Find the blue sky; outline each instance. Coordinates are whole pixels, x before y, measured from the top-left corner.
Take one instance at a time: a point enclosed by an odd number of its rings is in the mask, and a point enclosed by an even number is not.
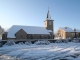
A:
[[[47,10],[48,12],[48,7],[49,7],[51,18],[54,19],[54,30],[56,30],[60,27],[64,27],[67,26],[72,28],[76,28],[80,29],[80,0],[0,0],[0,25],[5,28],[8,28],[12,26],[13,25],[26,25],[30,26],[28,25],[33,26],[44,26],[44,22],[43,22],[46,18]]]

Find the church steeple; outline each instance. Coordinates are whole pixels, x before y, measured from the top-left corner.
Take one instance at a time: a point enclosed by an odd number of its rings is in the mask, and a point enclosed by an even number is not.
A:
[[[49,11],[49,6],[48,9],[46,20],[51,20],[50,12]]]
[[[47,13],[46,20],[44,22],[44,26],[47,30],[51,30],[52,31],[51,34],[53,40],[54,29],[54,27],[53,23],[54,25],[54,20],[51,18],[49,10],[49,6],[48,8],[48,12]]]

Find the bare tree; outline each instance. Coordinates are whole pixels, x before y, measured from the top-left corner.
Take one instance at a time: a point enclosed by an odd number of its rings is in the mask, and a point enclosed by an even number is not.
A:
[[[4,27],[3,29],[0,25],[0,38],[4,32]]]
[[[54,33],[55,37],[59,37],[58,31],[57,31]]]

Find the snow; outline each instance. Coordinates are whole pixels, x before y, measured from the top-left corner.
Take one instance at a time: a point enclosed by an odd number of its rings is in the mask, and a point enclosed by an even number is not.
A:
[[[0,40],[2,40],[2,37],[0,37]]]
[[[11,46],[7,46],[7,45],[0,48],[0,60],[2,59],[7,60],[9,59],[10,60],[14,59],[13,60],[19,59],[22,60],[58,60],[62,59],[69,60],[80,60],[80,43],[74,43],[70,42],[68,43],[60,43],[62,44],[55,43],[51,43],[48,45],[37,45],[33,44],[29,45],[23,44],[22,45],[16,44]]]
[[[58,28],[61,29],[65,31],[66,32],[74,32],[74,29],[73,29],[69,27],[62,27]],[[80,32],[80,29],[76,29],[75,33],[76,32]]]
[[[15,38],[15,33],[16,33],[21,29],[22,29],[28,34],[49,34],[47,35],[51,34],[48,32],[53,32],[50,30],[48,30],[44,27],[40,27],[32,26],[23,26],[17,25],[13,25],[8,31],[7,29],[8,33],[7,37],[10,38]]]
[[[58,28],[61,29],[65,31],[66,32],[74,32],[74,30],[73,29],[69,27],[65,28],[66,27],[62,27]]]
[[[4,44],[6,45],[10,45],[8,46],[15,45],[15,42],[12,40],[8,41]]]
[[[80,29],[76,29],[76,32],[80,32]]]
[[[34,43],[37,45],[46,45],[50,44],[50,42],[46,40],[39,40]]]
[[[54,20],[50,18],[46,18],[46,20],[53,20],[54,22]]]

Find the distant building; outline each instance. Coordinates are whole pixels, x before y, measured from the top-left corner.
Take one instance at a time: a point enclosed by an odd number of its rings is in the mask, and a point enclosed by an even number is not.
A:
[[[60,27],[57,32],[58,33],[58,37],[61,37],[62,39],[71,38],[78,38],[76,37],[80,38],[80,30],[78,29],[74,29],[67,27]]]
[[[53,29],[54,31],[53,26],[53,21],[55,20],[52,20],[48,9],[47,17],[45,21],[44,22],[44,27],[30,26],[24,26],[18,25],[14,25],[10,28],[9,29],[8,31],[4,33],[2,38],[3,40],[8,39],[8,40],[11,39],[9,40],[14,39],[53,39]]]

